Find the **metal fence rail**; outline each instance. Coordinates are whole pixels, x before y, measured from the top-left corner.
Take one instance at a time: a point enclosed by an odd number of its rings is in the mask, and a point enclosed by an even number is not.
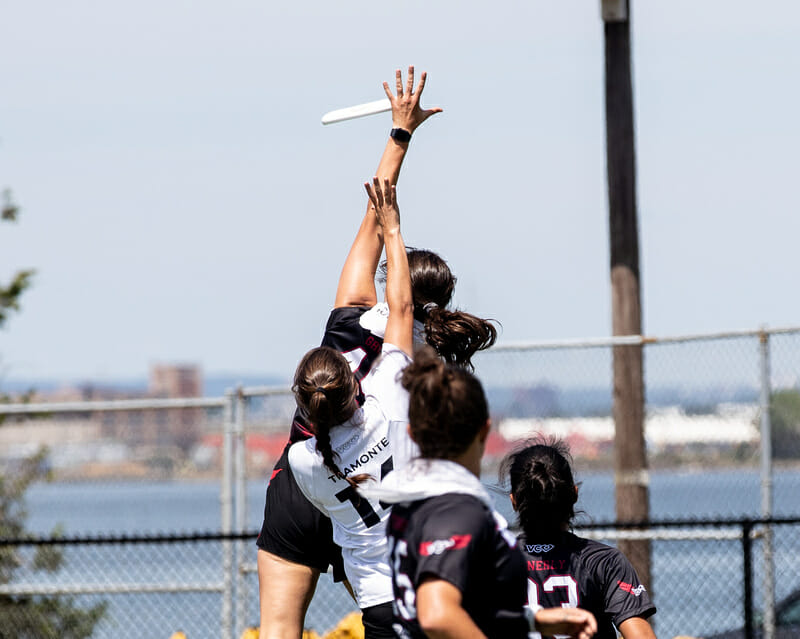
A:
[[[581,530],[609,541],[642,535],[653,541],[653,586],[659,611],[659,631],[699,635],[746,623],[742,615],[730,617],[731,610],[761,610],[768,622],[777,609],[772,605],[800,586],[796,561],[800,540],[797,524],[775,518],[800,516],[800,416],[793,412],[795,396],[800,396],[800,327],[662,337],[640,336],[500,344],[476,357],[476,371],[488,393],[495,427],[485,461],[487,472],[514,443],[536,432],[565,437],[572,448],[579,480],[584,479],[579,506],[599,521],[613,521],[613,437],[611,367],[614,347],[643,347],[645,356],[646,422],[652,519],[682,524],[641,531],[611,525],[601,532],[585,526]],[[86,607],[111,596],[110,610],[127,601],[114,617],[114,638],[121,637],[150,613],[161,635],[176,630],[170,598],[191,598],[184,605],[201,609],[194,636],[234,638],[259,621],[253,532],[260,525],[264,486],[288,432],[295,403],[287,387],[232,387],[223,397],[155,398],[0,405],[0,475],[11,476],[19,460],[46,444],[58,494],[46,502],[53,513],[30,509],[31,529],[44,539],[62,519],[71,541],[52,539],[49,547],[64,550],[66,567],[45,577],[25,573],[24,566],[36,564],[37,543],[23,540],[14,547],[23,567],[0,577],[0,596],[74,597]],[[323,632],[354,606],[346,593],[323,580],[309,613],[309,624]],[[680,565],[696,597],[716,597],[722,611],[688,623],[692,601],[672,583]],[[85,495],[84,506],[102,502],[93,517],[95,530],[73,516],[69,502]],[[165,527],[190,531],[155,543],[140,537]],[[196,562],[215,568],[213,576],[182,572]],[[720,590],[702,586],[700,576],[726,584],[726,602]],[[670,621],[674,604],[684,606],[682,623]],[[220,538],[210,539],[191,531],[218,529]],[[160,495],[178,484],[183,492],[160,501]],[[704,470],[702,489],[692,488],[698,468]],[[751,544],[747,567],[740,548],[744,539]],[[113,532],[114,543],[88,539]],[[754,522],[750,533],[742,535],[744,520]],[[102,499],[105,490],[118,496],[111,503]],[[172,575],[150,579],[168,566]]]

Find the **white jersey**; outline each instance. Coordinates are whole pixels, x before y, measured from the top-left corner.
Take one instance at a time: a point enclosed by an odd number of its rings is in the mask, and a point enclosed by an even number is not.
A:
[[[292,445],[289,451],[289,462],[297,484],[308,500],[332,519],[333,539],[342,549],[345,572],[354,590],[360,609],[394,600],[390,570],[387,558],[386,524],[391,510],[378,501],[361,496],[347,481],[334,475],[324,464],[321,456],[316,450],[316,437]],[[364,381],[365,403],[348,421],[331,429],[330,439],[339,469],[345,476],[367,474],[377,483],[393,469],[404,464],[419,453],[407,433],[408,393],[400,386],[398,377],[410,361],[409,356],[395,346],[384,343],[381,356]]]
[[[360,325],[382,339],[384,336],[389,313],[389,308],[387,302],[379,302],[372,307],[359,318]],[[422,345],[426,343],[424,325],[419,321],[415,319],[413,322],[413,340],[415,345]]]

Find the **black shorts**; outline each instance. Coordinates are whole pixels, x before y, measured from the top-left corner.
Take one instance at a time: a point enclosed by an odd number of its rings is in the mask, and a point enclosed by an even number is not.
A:
[[[334,581],[343,581],[345,577],[340,547],[333,542],[332,522],[309,502],[299,489],[288,462],[288,451],[291,444],[287,444],[273,471],[266,493],[263,524],[256,543],[259,548],[283,559],[326,572],[329,566],[333,566]]]
[[[362,622],[365,630],[364,639],[396,639],[397,635],[393,628],[393,606],[392,602],[388,602],[380,604],[362,609]]]

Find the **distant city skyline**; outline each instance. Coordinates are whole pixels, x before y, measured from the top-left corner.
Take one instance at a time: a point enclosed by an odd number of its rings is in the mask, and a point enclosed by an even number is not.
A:
[[[0,189],[10,188],[21,211],[17,224],[0,223],[0,282],[7,282],[16,269],[36,268],[34,283],[0,335],[0,391],[16,380],[115,380],[145,377],[152,362],[196,362],[205,373],[288,379],[303,352],[318,343],[333,300],[338,274],[365,207],[362,182],[372,175],[391,124],[388,114],[322,127],[320,117],[327,110],[382,98],[381,83],[410,63],[430,74],[422,103],[445,109],[416,132],[398,189],[405,241],[441,252],[459,278],[456,305],[502,323],[500,342],[603,336],[611,334],[604,140],[603,45],[600,3],[509,2],[496,5],[452,1],[404,7],[358,0],[346,4],[233,1],[225,5],[200,0],[189,7],[144,0],[131,6],[80,1],[67,4],[51,2],[9,6],[0,27]],[[800,196],[796,186],[800,90],[793,80],[800,65],[800,5],[789,0],[646,3],[631,1],[644,333],[657,336],[800,324],[800,298],[796,294]]]

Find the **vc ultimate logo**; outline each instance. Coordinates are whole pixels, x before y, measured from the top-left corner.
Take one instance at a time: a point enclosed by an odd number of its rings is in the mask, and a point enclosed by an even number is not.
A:
[[[617,582],[621,589],[637,597],[647,590],[644,585],[640,585],[634,588],[631,584],[621,581]]]
[[[530,553],[546,553],[554,549],[556,547],[551,544],[543,544],[545,545],[535,544],[531,545],[526,543],[526,550]]]
[[[421,556],[439,555],[448,550],[465,548],[469,543],[471,539],[471,535],[454,535],[448,539],[444,539],[427,542],[422,542],[419,549]]]

